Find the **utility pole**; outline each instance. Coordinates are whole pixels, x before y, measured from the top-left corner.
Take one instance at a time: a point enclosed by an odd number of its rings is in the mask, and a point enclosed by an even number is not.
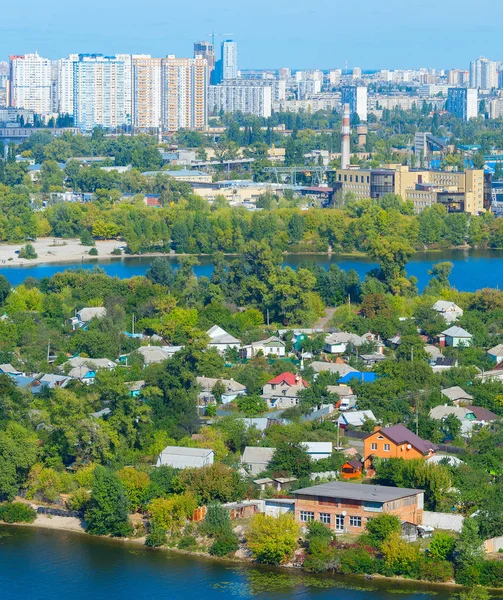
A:
[[[49,362],[50,356],[50,339],[48,340],[47,357],[47,362]]]
[[[418,435],[418,420],[419,412],[418,403],[418,399],[416,395],[415,404],[415,410],[416,416],[415,414],[416,426],[416,435]]]

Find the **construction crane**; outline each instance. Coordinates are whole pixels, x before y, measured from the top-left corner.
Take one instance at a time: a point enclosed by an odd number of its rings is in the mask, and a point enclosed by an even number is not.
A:
[[[234,34],[232,33],[219,33],[211,32],[204,35],[209,36],[210,35],[213,48],[215,49],[215,37],[224,37],[231,36]]]

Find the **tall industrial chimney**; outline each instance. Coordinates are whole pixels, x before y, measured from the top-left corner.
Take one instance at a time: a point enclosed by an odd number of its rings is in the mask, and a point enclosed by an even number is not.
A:
[[[341,142],[341,169],[348,169],[350,165],[350,137],[351,133],[350,126],[350,105],[346,103],[343,106],[342,133]]]

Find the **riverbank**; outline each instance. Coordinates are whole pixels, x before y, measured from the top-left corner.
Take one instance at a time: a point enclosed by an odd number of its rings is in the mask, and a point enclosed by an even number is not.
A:
[[[41,265],[80,263],[107,261],[111,259],[128,258],[143,258],[166,257],[174,259],[190,256],[205,258],[211,258],[211,254],[185,254],[154,252],[147,252],[140,254],[116,254],[112,253],[118,248],[125,248],[126,242],[117,240],[96,240],[95,245],[98,255],[89,255],[90,246],[83,246],[78,238],[65,239],[59,238],[40,238],[31,242],[37,255],[36,259],[27,260],[19,257],[17,252],[26,244],[22,243],[14,244],[0,244],[0,267],[20,266],[29,267]],[[318,257],[367,260],[368,256],[364,252],[358,251],[336,253],[330,251],[326,252],[283,252],[284,257],[295,256]],[[420,250],[417,254],[434,256],[450,250],[462,251],[467,253],[475,249],[466,246],[449,248],[435,248]],[[240,255],[231,253],[224,255],[230,258],[236,257]]]
[[[262,568],[268,568],[276,570],[290,576],[295,574],[311,578],[348,577],[366,584],[398,584],[409,587],[414,586],[415,593],[424,593],[435,588],[455,592],[466,588],[453,582],[432,582],[401,577],[386,577],[377,573],[369,577],[356,574],[345,576],[329,572],[318,574],[309,573],[297,565],[291,563],[275,567],[270,567],[255,562],[250,558],[241,555],[230,557],[219,557],[213,556],[206,552],[200,551],[181,550],[175,547],[162,546],[158,548],[148,548],[153,552],[170,554],[207,561],[215,564]],[[98,540],[115,543],[122,546],[141,547],[146,549],[145,542],[145,537],[135,538],[113,538],[106,536],[94,536],[87,534],[80,520],[74,517],[63,517],[44,515],[38,515],[34,523],[21,523],[11,524],[0,522],[0,526],[20,528],[30,528],[65,532],[78,534],[90,540]],[[499,597],[503,597],[503,588],[486,588]]]

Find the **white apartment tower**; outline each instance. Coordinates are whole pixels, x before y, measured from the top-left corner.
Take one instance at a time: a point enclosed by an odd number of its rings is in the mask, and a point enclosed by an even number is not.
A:
[[[230,79],[236,79],[238,76],[238,50],[237,43],[231,40],[227,40],[221,43],[222,78],[223,80]]]
[[[171,55],[161,61],[161,95],[162,101],[161,116],[163,127],[169,131],[176,131],[180,129],[205,129],[207,125],[207,119],[208,107],[207,103],[208,73],[207,60],[198,55],[194,58],[177,58]]]
[[[162,88],[161,67],[162,59],[158,58],[153,58],[149,55],[133,55],[132,60],[132,121],[135,129],[146,130],[157,129],[161,124],[162,113],[161,108],[161,92]]]
[[[73,97],[75,125],[83,131],[90,131],[97,126],[111,129],[126,125],[128,121],[125,96],[126,83],[125,64],[115,56],[107,57],[97,54],[78,55],[78,60],[73,63]]]
[[[484,57],[481,57],[470,63],[470,88],[477,89],[492,90],[490,89],[498,88],[498,75],[497,62],[491,61]]]
[[[52,69],[51,60],[41,57],[36,53],[10,57],[10,71],[9,106],[15,108],[22,108],[33,111],[38,114],[45,115],[52,113],[51,92],[51,73]]]
[[[78,61],[78,55],[75,54],[65,58],[53,61],[53,75],[55,78],[53,89],[53,104],[55,111],[61,114],[73,115],[74,108],[73,85],[73,78],[74,62]]]

